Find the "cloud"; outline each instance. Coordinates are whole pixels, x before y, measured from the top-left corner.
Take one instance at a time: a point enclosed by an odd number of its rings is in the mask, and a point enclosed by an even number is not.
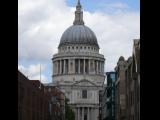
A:
[[[40,66],[40,64],[32,64],[28,66],[20,65],[18,65],[18,69],[27,77],[31,80],[40,80],[40,68],[41,68],[41,81],[42,83],[46,83],[50,81],[48,80],[47,75],[46,77],[43,73],[46,69],[45,70],[45,65],[41,65],[41,67]]]
[[[49,83],[50,81],[49,82],[47,76],[43,75],[41,75],[41,82],[44,83]],[[32,80],[39,80],[40,78],[40,76],[38,75],[34,76],[33,75]]]
[[[130,7],[125,3],[117,2],[115,3],[111,3],[106,5],[106,7],[108,7],[118,9],[125,9]]]
[[[130,6],[126,3],[122,2],[115,2],[111,3],[105,3],[107,4],[102,3],[104,4],[100,3],[97,5],[101,8],[100,11],[102,12],[106,12],[108,14],[117,14],[125,12],[132,10]]]
[[[18,60],[20,61],[24,60],[29,61],[36,60],[34,61],[39,61],[51,59],[53,54],[57,53],[57,48],[62,34],[67,28],[73,24],[75,8],[67,6],[66,0],[19,0],[18,9],[18,30],[19,28],[18,35],[19,38],[18,43]],[[133,39],[140,38],[140,16],[139,12],[129,12],[131,11],[125,12],[118,12],[115,14],[109,14],[105,12],[101,11],[96,11],[92,13],[88,11],[84,11],[84,17],[85,25],[89,26],[93,30],[97,37],[100,48],[100,53],[104,54],[106,61],[105,67],[105,71],[113,70],[116,65],[118,58],[122,55],[127,59],[132,53]],[[117,3],[115,4],[111,4],[108,6],[118,9],[123,9],[129,7],[125,4]],[[27,69],[21,66],[24,70]],[[34,74],[33,67],[32,69]]]
[[[17,17],[19,18],[18,25],[19,32],[18,37],[19,35],[18,48],[19,51],[18,54],[19,59],[25,59],[29,60],[31,59],[40,60],[45,59],[43,60],[50,59],[53,53],[56,53],[53,51],[57,51],[57,48],[54,46],[58,46],[58,43],[63,30],[71,24],[71,19],[65,19],[69,17],[67,16],[72,16],[71,8],[68,8],[63,0],[57,0],[59,1],[51,0],[24,0],[20,0],[18,7],[19,7],[18,12],[19,16]],[[25,6],[24,8],[22,7]]]
[[[140,38],[139,32],[140,34],[140,27],[139,29],[140,23],[140,17],[139,13],[132,12],[110,15],[109,15],[105,13],[92,13],[86,12],[83,14],[86,14],[85,21],[86,19],[86,24],[94,31],[96,35],[101,49],[100,48],[100,53],[104,54],[105,58],[106,58],[105,71],[107,71],[114,70],[114,66],[115,67],[119,57],[122,55],[127,58],[128,57],[132,54],[133,39],[138,38]],[[97,19],[92,19],[94,18],[99,18]]]

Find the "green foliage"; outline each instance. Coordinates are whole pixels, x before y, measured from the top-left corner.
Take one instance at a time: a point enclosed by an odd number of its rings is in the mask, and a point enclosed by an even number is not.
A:
[[[66,120],[75,120],[75,116],[73,111],[69,105],[68,106],[69,99],[66,98],[65,101],[65,116]]]

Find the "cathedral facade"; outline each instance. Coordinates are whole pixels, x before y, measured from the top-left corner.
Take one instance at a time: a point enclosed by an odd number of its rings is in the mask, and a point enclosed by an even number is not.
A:
[[[69,101],[70,106],[72,107],[75,113],[75,119],[78,120],[98,120],[99,114],[99,91],[102,90],[102,85],[105,79],[104,72],[104,66],[105,60],[103,55],[99,53],[99,47],[96,36],[92,30],[84,24],[83,17],[83,12],[81,6],[80,1],[78,0],[76,7],[75,15],[75,19],[72,26],[65,30],[61,38],[60,43],[58,47],[58,53],[53,55],[52,61],[53,63],[53,76],[52,74],[53,81],[65,94]]]

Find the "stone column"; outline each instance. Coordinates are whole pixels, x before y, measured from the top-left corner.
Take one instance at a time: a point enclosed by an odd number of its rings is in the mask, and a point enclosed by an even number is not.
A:
[[[97,63],[97,68],[96,73],[98,73],[98,60]]]
[[[63,74],[67,73],[66,72],[66,60],[64,60],[63,67]]]
[[[80,75],[80,59],[78,59],[78,72]]]
[[[93,120],[97,120],[96,117],[95,112],[95,108],[92,109]]]
[[[90,73],[90,59],[88,59],[88,73]]]
[[[82,106],[82,120],[84,120],[84,108]]]
[[[101,60],[100,62],[100,75],[102,70],[101,67]]]
[[[57,74],[59,74],[59,60],[57,60]]]
[[[59,74],[61,74],[62,70],[62,61],[60,59],[60,70]]]
[[[101,74],[103,74],[103,61],[101,61]]]
[[[75,59],[73,59],[73,73],[75,73]]]
[[[101,62],[101,72],[103,75],[103,62]]]
[[[83,70],[84,75],[85,73],[85,58],[84,60],[84,64],[83,67],[84,65]]]
[[[90,113],[90,119],[93,120],[93,117],[92,108],[91,106]]]
[[[104,75],[104,62],[102,62],[102,72]]]
[[[99,66],[98,70],[99,72],[97,73],[100,73],[101,69],[100,71],[100,64],[101,64],[99,60],[98,62],[98,66]]]
[[[87,120],[90,120],[90,115],[89,108],[88,106],[87,118]]]
[[[71,74],[75,73],[75,59],[69,59],[69,73]],[[72,62],[72,67],[71,65]]]
[[[93,72],[95,75],[95,60],[91,61],[93,62]]]
[[[80,120],[80,110],[78,106],[78,119],[76,120]]]
[[[53,61],[52,65],[53,75],[55,75],[55,62]]]
[[[54,72],[56,76],[57,72],[57,61],[55,61],[54,64],[54,71],[56,72]]]
[[[78,120],[78,108],[74,108],[76,109],[75,116],[76,114],[75,120]]]
[[[70,59],[68,59],[68,74],[70,74]]]
[[[55,61],[54,64],[54,72],[56,76],[57,73],[57,61]]]

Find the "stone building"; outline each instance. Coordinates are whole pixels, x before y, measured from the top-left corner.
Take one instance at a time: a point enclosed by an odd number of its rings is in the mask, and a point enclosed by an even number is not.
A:
[[[115,70],[117,74],[117,78],[115,84],[115,111],[116,109],[115,114],[115,119],[118,120],[126,120],[126,83],[125,79],[126,81],[125,74],[126,66],[127,66],[126,62],[123,56],[121,56],[118,61]]]
[[[44,87],[41,83],[36,81],[32,81],[30,80],[26,77],[19,71],[18,72],[18,120],[51,120],[50,117],[49,111],[49,107],[50,97],[45,94],[44,93]],[[41,90],[39,87],[41,84]]]
[[[45,85],[45,93],[49,95],[51,99],[50,110],[50,112],[52,120],[65,120],[65,95],[60,89],[55,86],[53,86]]]
[[[107,120],[107,114],[108,116],[107,111],[108,113],[107,108],[107,85],[105,84],[103,84],[102,97],[102,120]]]
[[[140,40],[135,38],[133,48],[133,52],[132,57],[129,57],[126,61],[122,56],[120,57],[118,62],[116,68],[115,67],[117,74],[118,78],[116,82],[116,120],[140,120]]]
[[[135,111],[133,107],[133,91],[134,93],[133,89],[134,90],[133,86],[133,82],[134,82],[132,79],[131,73],[132,75],[131,71],[132,67],[133,59],[132,57],[129,57],[127,61],[126,74],[125,72],[126,78],[126,116],[127,120],[133,120],[134,116],[133,118],[134,114],[134,110]],[[132,108],[132,113],[131,111]]]
[[[66,97],[70,100],[69,103],[75,112],[76,120],[98,120],[99,118],[99,91],[102,90],[102,85],[104,81],[105,78],[104,73],[104,64],[105,60],[103,55],[99,53],[99,47],[96,36],[94,33],[90,28],[86,26],[83,20],[83,12],[81,6],[80,1],[78,0],[76,7],[75,15],[75,19],[72,26],[69,27],[63,34],[61,38],[60,43],[58,47],[58,53],[54,55],[53,56],[52,60],[53,64],[53,82],[65,93]]]
[[[136,39],[134,40],[133,55],[133,65],[132,74],[133,78],[135,81],[135,88],[134,86],[135,90],[135,120],[140,120],[140,39]]]
[[[103,97],[103,89],[99,91],[99,120],[103,120],[102,116],[103,118],[102,114],[102,109],[103,111],[102,107]],[[102,87],[103,87],[103,86],[102,85]]]
[[[140,120],[140,41],[139,39],[135,39],[134,42],[133,49],[133,53],[132,57],[128,58],[127,62],[126,75],[126,108],[127,114],[126,112],[127,118],[127,120]]]
[[[18,120],[64,120],[64,96],[65,98],[64,93],[61,92],[58,88],[54,87],[47,87],[42,84],[39,80],[30,80],[19,71],[18,72]]]

